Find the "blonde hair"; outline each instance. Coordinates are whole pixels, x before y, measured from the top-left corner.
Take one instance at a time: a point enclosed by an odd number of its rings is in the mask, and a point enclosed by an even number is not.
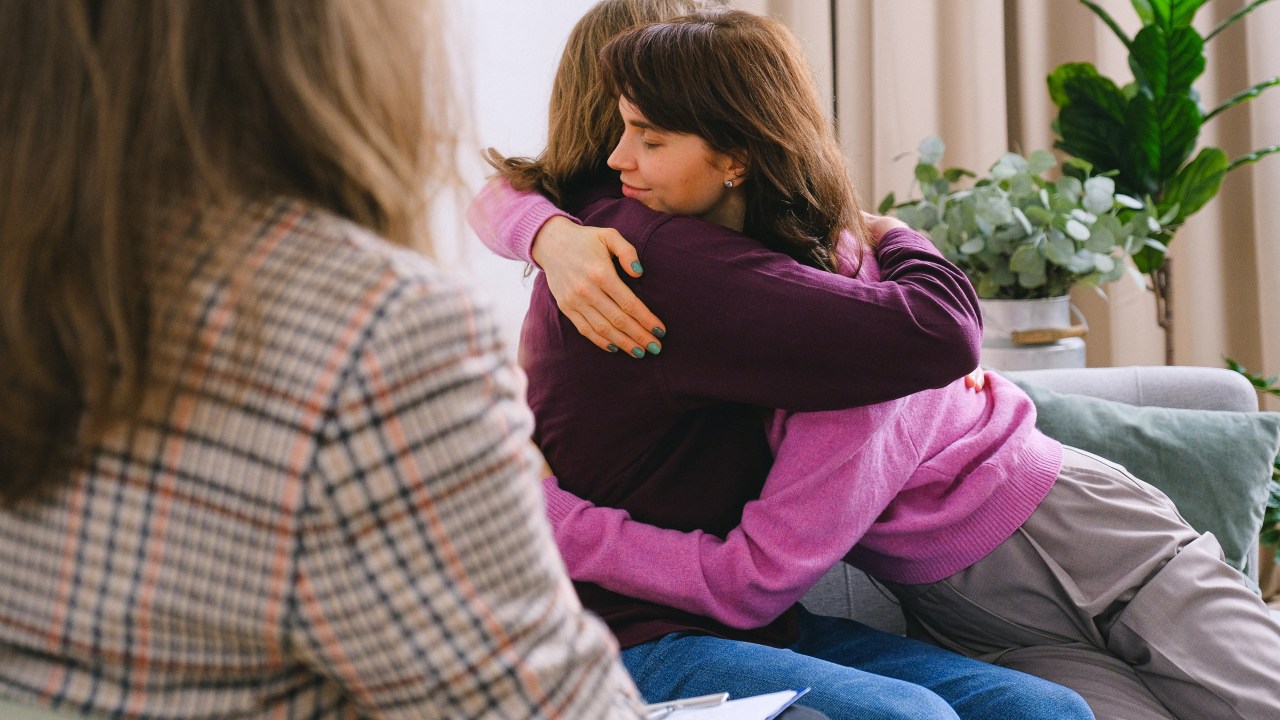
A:
[[[614,36],[633,28],[678,17],[716,3],[712,0],[601,0],[588,10],[571,31],[554,79],[548,114],[548,138],[546,148],[537,158],[505,158],[492,148],[487,151],[486,158],[515,189],[539,191],[557,204],[563,204],[565,185],[606,168],[606,161],[622,133],[623,125],[616,107],[617,98],[608,93],[598,61],[599,50]]]
[[[204,206],[283,195],[296,197],[354,221],[398,243],[427,249],[424,196],[454,171],[449,94],[433,85],[448,77],[440,44],[437,5],[413,0],[260,0],[256,2],[172,2],[168,0],[48,0],[0,3],[0,23],[7,37],[0,47],[0,266],[0,501],[10,503],[35,494],[66,473],[79,433],[134,419],[147,376],[148,270],[163,208],[184,202]]]

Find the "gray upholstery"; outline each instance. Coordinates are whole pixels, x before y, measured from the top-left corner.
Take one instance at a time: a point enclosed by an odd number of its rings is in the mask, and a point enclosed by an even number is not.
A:
[[[1038,370],[1003,373],[1059,392],[1089,395],[1136,405],[1236,411],[1258,411],[1257,393],[1243,376],[1226,368],[1142,366],[1135,367]],[[806,607],[819,614],[849,617],[890,632],[904,633],[904,622],[895,600],[859,571],[841,562],[825,575],[801,601]],[[1250,565],[1256,582],[1256,562]]]

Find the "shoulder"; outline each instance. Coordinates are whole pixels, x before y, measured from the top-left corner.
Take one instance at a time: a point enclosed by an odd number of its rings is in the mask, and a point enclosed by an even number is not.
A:
[[[258,241],[246,254],[245,266],[235,272],[248,275],[249,297],[263,321],[264,338],[277,338],[269,344],[282,354],[281,361],[296,363],[305,357],[345,365],[372,348],[384,354],[387,362],[411,361],[407,354],[419,353],[421,363],[442,352],[456,352],[458,348],[496,345],[498,332],[490,312],[464,278],[440,268],[420,252],[392,244],[366,228],[307,203],[284,199],[256,208]]]

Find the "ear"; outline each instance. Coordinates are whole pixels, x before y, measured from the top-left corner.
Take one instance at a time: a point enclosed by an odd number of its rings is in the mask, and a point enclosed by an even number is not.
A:
[[[725,174],[737,183],[746,177],[749,167],[749,155],[745,149],[738,149],[724,155],[723,162]]]

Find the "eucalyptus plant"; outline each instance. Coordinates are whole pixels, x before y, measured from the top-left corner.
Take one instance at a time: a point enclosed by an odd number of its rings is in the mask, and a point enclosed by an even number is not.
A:
[[[938,167],[946,145],[935,135],[922,140],[914,176],[921,197],[897,204],[891,192],[879,206],[882,213],[893,209],[899,218],[928,237],[942,253],[968,275],[980,297],[992,299],[1025,299],[1054,297],[1066,294],[1073,285],[1097,285],[1118,279],[1127,269],[1123,258],[1141,248],[1160,227],[1142,201],[1117,191],[1112,177],[1083,175],[1049,179],[1046,174],[1058,165],[1053,153],[1039,149],[1026,157],[1006,152],[991,166],[988,177],[978,178],[971,170]]]

